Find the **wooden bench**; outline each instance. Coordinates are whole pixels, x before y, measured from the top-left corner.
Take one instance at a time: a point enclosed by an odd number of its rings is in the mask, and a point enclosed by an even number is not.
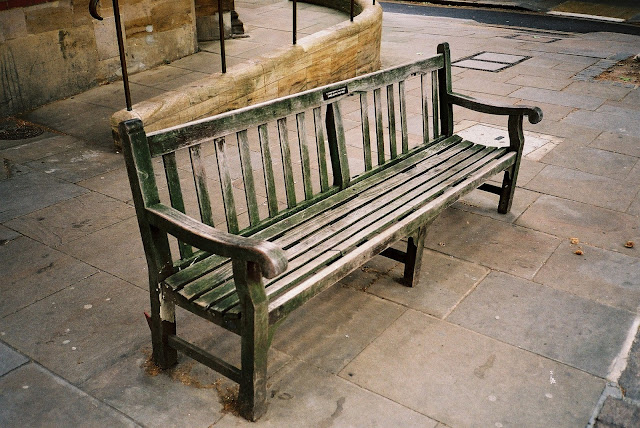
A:
[[[148,134],[139,120],[121,122],[119,130],[149,270],[153,359],[163,369],[176,364],[178,350],[239,383],[240,414],[254,421],[266,412],[267,353],[277,326],[292,311],[378,254],[403,262],[405,285],[414,286],[418,280],[426,228],[442,210],[476,187],[500,195],[498,211],[505,214],[510,209],[523,147],[523,116],[537,124],[543,113],[536,107],[484,103],[452,92],[449,47],[443,43],[431,58]],[[175,304],[241,336],[241,368],[236,367],[175,335]],[[464,140],[453,133],[453,105],[485,113],[508,116],[509,146],[489,147]],[[405,237],[408,241],[406,253],[389,246]],[[504,171],[502,186],[486,184],[487,180]]]

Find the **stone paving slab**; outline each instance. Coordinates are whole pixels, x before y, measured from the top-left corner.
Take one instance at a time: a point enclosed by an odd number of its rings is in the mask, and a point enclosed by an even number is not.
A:
[[[123,159],[121,154],[112,152],[111,148],[107,151],[86,146],[82,142],[78,141],[73,149],[63,152],[58,153],[26,163],[25,165],[33,169],[41,171],[53,177],[56,177],[74,183],[123,166]]]
[[[0,378],[11,371],[23,365],[29,361],[29,358],[28,358],[12,349],[12,348],[1,342],[0,343]]]
[[[19,237],[20,235],[19,233],[6,227],[2,225],[0,225],[0,246],[5,245],[10,241],[14,239]]]
[[[7,222],[6,225],[19,232],[51,247],[55,247],[82,237],[123,220],[135,216],[135,211],[133,207],[124,203],[98,193],[92,192],[54,205]]]
[[[443,253],[479,264],[524,278],[531,279],[561,242],[553,236],[520,227],[479,215],[455,209],[448,209],[433,223],[427,236],[425,246]]]
[[[452,312],[447,321],[532,352],[564,363],[603,378],[608,375],[610,366],[624,344],[635,317],[632,313],[607,306],[548,287],[501,273],[491,273],[478,285],[477,289]]]
[[[59,377],[35,364],[28,364],[0,378],[0,410],[0,426],[10,428],[45,426],[58,427],[66,426],[83,427],[99,426],[114,427],[133,427],[138,426],[129,418],[88,395]]]
[[[534,279],[535,281],[578,296],[635,313],[640,309],[640,279],[637,274],[640,270],[640,259],[622,254],[583,244],[571,244],[568,240],[562,243],[537,274]],[[579,249],[584,252],[581,256],[574,253]]]
[[[402,282],[404,266],[399,264],[386,274],[379,275],[366,290],[369,293],[441,319],[447,316],[455,307],[489,272],[487,268],[430,250],[425,250],[423,256],[422,269],[419,283],[413,287],[407,287]]]
[[[454,208],[486,216],[496,220],[512,223],[541,195],[539,193],[526,190],[518,187],[515,192],[514,200],[510,211],[506,214],[502,214],[498,213],[497,208],[499,201],[499,195],[478,190],[473,191],[457,202],[453,206]]]
[[[630,113],[633,118],[616,114],[598,112],[583,110],[578,110],[568,115],[563,121],[574,124],[578,124],[603,131],[613,132],[634,137],[640,135],[640,124],[637,119],[639,112]]]
[[[76,185],[39,172],[33,171],[3,180],[0,180],[0,198],[3,202],[0,208],[0,222],[4,222],[11,219],[54,204],[61,201],[73,198],[89,191]]]
[[[150,427],[176,427],[180,426],[199,427],[209,427],[223,416],[215,381],[221,376],[205,367],[210,372],[203,375],[194,375],[193,370],[204,366],[186,357],[180,357],[180,363],[176,368],[166,372],[161,372],[149,364],[148,360],[151,350],[145,347],[145,353],[138,349],[81,385],[83,390],[130,417],[142,425]]]
[[[293,312],[276,332],[273,343],[274,347],[297,359],[303,360],[330,373],[337,373],[403,313],[405,308],[390,301],[338,285],[317,296],[302,309]]]
[[[592,147],[637,157],[640,157],[640,138],[637,136],[631,136],[605,131],[600,134],[590,145]]]
[[[640,257],[640,254],[636,248],[630,249],[623,246],[628,241],[640,242],[640,227],[635,216],[557,197],[542,195],[532,205],[515,223],[519,225],[567,239],[575,237],[586,244],[595,246],[629,255],[635,257]]]
[[[638,160],[636,157],[625,155],[604,150],[600,150],[592,147],[586,147],[575,145],[560,145],[542,158],[541,161],[545,163],[578,170],[584,172],[622,181],[627,177]]]
[[[113,364],[148,339],[148,330],[142,313],[148,307],[148,296],[146,292],[105,273],[98,273],[70,286],[19,311],[3,318],[4,341],[50,370],[74,384],[79,384],[98,372]]]
[[[347,380],[331,375],[307,363],[295,361],[279,372],[269,388],[269,407],[264,417],[257,422],[253,423],[229,414],[213,426],[217,427],[325,427],[403,427],[436,428],[437,421],[378,394],[360,388]]]
[[[98,147],[109,149],[113,148],[113,140],[110,125],[110,117],[115,112],[112,108],[90,104],[71,99],[65,99],[42,107],[22,115],[26,119],[32,122],[44,125],[50,128],[62,131],[67,134],[90,142]]]
[[[623,212],[627,210],[631,202],[637,193],[637,188],[631,187],[626,183],[597,175],[553,165],[548,165],[525,186],[527,189],[576,201]]]
[[[115,276],[136,285],[144,290],[148,289],[147,265],[137,222],[137,218],[133,217],[102,229],[98,231],[60,246],[59,250]]]
[[[51,133],[47,138],[39,139],[35,141],[27,140],[22,140],[20,144],[14,146],[0,151],[0,157],[11,160],[16,163],[23,163],[46,157],[78,147],[79,140],[74,137],[66,135],[59,135]]]
[[[524,87],[511,94],[512,97],[519,98],[531,101],[536,101],[587,110],[594,110],[603,104],[605,99],[591,96],[538,88]],[[577,123],[580,124],[579,120]]]
[[[13,313],[25,307],[89,276],[97,273],[97,269],[62,253],[41,244],[26,237],[20,237],[0,245],[0,270],[3,274],[3,279],[0,283],[0,318]]]
[[[452,427],[537,426],[571,427],[585,426],[604,386],[603,380],[576,369],[414,311],[409,310],[349,365],[341,372],[340,376]],[[390,368],[389,361],[404,362]]]

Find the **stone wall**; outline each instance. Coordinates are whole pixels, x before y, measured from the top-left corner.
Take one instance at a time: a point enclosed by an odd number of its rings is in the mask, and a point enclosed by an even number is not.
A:
[[[38,0],[0,0],[0,117],[28,110],[55,100],[74,95],[103,82],[117,79],[121,74],[112,6],[110,0],[102,0],[99,13],[105,20],[99,22],[90,16],[88,10],[89,0],[60,0],[49,2]],[[125,30],[128,71],[132,73],[155,66],[166,60],[173,60],[195,52],[195,14],[192,0],[120,0],[120,6]]]
[[[157,130],[264,101],[353,77],[380,69],[380,46],[382,26],[382,9],[368,0],[356,0],[356,16],[353,23],[346,17],[344,22],[298,40],[298,44],[281,48],[250,61],[230,68],[226,74],[215,73],[196,82],[134,105],[132,111],[122,110],[114,114],[111,119],[112,128],[116,137],[118,123],[124,120],[138,118],[142,120],[147,131]],[[328,4],[343,11],[350,3],[346,0],[312,0],[316,4]]]

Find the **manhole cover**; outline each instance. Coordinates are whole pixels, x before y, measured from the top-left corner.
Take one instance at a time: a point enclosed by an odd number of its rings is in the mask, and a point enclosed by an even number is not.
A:
[[[43,129],[35,125],[23,121],[12,119],[0,120],[0,140],[18,140],[32,138],[41,135],[44,131]]]

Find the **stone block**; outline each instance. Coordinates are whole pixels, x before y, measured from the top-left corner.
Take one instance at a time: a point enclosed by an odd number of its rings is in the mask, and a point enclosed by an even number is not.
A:
[[[37,8],[25,8],[24,12],[27,30],[29,34],[34,34],[52,31],[63,33],[67,29],[73,28],[73,17],[72,10],[69,3],[63,2],[53,2],[51,3],[43,3]],[[60,44],[61,50],[63,41],[61,39]]]
[[[27,29],[24,11],[21,7],[16,9],[12,9],[0,12],[0,34],[3,38],[3,43],[8,40],[26,36],[28,34]]]
[[[98,59],[102,61],[103,60],[119,56],[116,30],[114,17],[107,17],[100,21],[97,20],[93,21],[96,44],[98,51]]]

